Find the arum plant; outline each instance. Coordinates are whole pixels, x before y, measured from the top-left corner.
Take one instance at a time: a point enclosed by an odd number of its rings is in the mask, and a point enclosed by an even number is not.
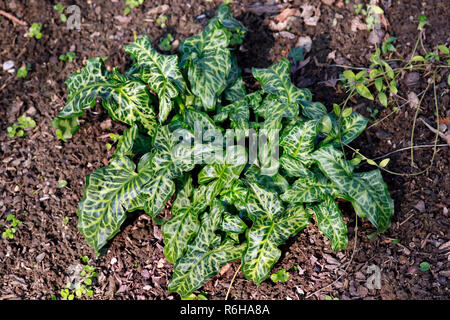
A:
[[[348,243],[346,226],[336,201],[336,197],[351,202],[358,216],[368,219],[381,232],[388,228],[394,211],[393,203],[379,171],[356,172],[358,165],[349,162],[339,147],[341,142],[350,143],[364,130],[368,120],[355,112],[345,112],[345,117],[329,113],[323,104],[313,101],[309,90],[296,88],[290,80],[290,62],[284,58],[268,68],[251,70],[262,88],[250,94],[246,90],[234,51],[243,41],[246,31],[245,27],[233,17],[228,5],[222,5],[201,33],[180,43],[180,56],[159,54],[145,34],[124,48],[134,61],[132,67],[122,75],[115,69],[108,72],[101,57],[88,60],[83,70],[70,76],[67,81],[68,95],[66,104],[53,122],[59,137],[69,139],[79,127],[78,118],[100,98],[103,106],[113,119],[129,125],[120,137],[109,165],[99,169],[86,177],[84,195],[78,206],[78,228],[98,255],[103,253],[109,241],[119,232],[128,212],[141,210],[162,224],[165,258],[174,265],[174,274],[167,288],[186,298],[203,285],[206,280],[220,271],[220,267],[231,261],[240,260],[245,277],[259,284],[270,276],[271,269],[281,256],[280,246],[308,225],[314,217],[319,229],[330,239],[333,250],[345,249]],[[161,213],[169,199],[173,199],[170,219],[162,217]]]

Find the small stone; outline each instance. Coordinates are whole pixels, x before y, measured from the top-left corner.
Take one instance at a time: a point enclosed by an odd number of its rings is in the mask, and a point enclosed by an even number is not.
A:
[[[308,36],[304,36],[306,37],[299,37],[298,41],[297,39],[296,47],[303,47],[306,53],[310,51],[312,46],[312,41],[310,37]]]
[[[392,138],[392,134],[381,129],[375,132],[375,135],[381,140],[388,140]]]
[[[26,112],[27,115],[32,116],[36,115],[37,110],[32,105]]]
[[[110,262],[111,266],[112,265],[116,264],[118,260],[116,259],[118,258],[113,257]]]
[[[7,71],[13,68],[14,66],[14,61],[10,60],[9,60],[3,63],[3,70],[6,71]]]
[[[425,211],[425,204],[423,200],[422,200],[418,201],[418,202],[414,208],[415,208],[421,212],[421,213]]]
[[[37,263],[39,263],[44,259],[46,254],[44,252],[42,253],[35,257],[37,258],[35,259]]]

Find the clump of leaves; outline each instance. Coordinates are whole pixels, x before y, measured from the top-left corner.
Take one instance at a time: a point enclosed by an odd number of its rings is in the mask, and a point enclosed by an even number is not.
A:
[[[42,36],[41,30],[42,28],[42,24],[40,23],[33,23],[29,29],[28,34],[29,37],[35,37],[36,39],[40,39]]]
[[[17,74],[17,78],[24,78],[28,75],[28,71],[32,68],[31,67],[28,63],[27,65],[23,65],[18,69]]]
[[[62,22],[66,22],[67,21],[67,17],[64,13],[65,6],[61,3],[57,3],[53,8],[60,14],[60,19]]]
[[[232,261],[241,260],[245,277],[259,284],[269,277],[272,267],[282,254],[278,247],[308,225],[313,216],[319,228],[329,239],[334,251],[347,247],[347,228],[335,199],[340,198],[351,202],[358,216],[368,219],[381,232],[389,227],[394,207],[386,186],[378,169],[367,172],[354,171],[358,166],[347,160],[340,147],[342,143],[348,144],[360,135],[366,127],[368,120],[350,109],[342,112],[345,116],[329,113],[323,104],[312,101],[310,90],[295,88],[290,79],[290,63],[286,58],[265,69],[253,68],[252,72],[262,88],[254,93],[247,93],[234,52],[243,40],[246,30],[232,15],[228,5],[222,5],[201,33],[182,41],[179,48],[180,56],[159,54],[145,35],[124,47],[133,59],[133,66],[122,75],[117,69],[108,72],[101,58],[88,59],[83,71],[69,76],[67,102],[53,123],[63,137],[70,137],[79,128],[78,118],[100,98],[103,106],[114,120],[122,121],[130,126],[120,137],[109,165],[87,175],[83,198],[78,207],[78,227],[97,254],[101,254],[110,240],[119,232],[128,212],[142,210],[162,225],[165,258],[175,267],[168,289],[187,298],[208,279],[220,271],[220,267]],[[158,216],[172,197],[171,217],[168,221]]]
[[[281,282],[286,282],[289,280],[290,276],[288,272],[284,269],[282,269],[278,271],[278,272],[271,275],[270,278],[274,283]]]
[[[15,216],[14,214],[9,214],[6,218],[6,222],[8,223],[7,228],[2,234],[2,237],[6,239],[10,239],[10,240],[14,239],[14,234],[16,233],[17,229],[21,224],[22,226],[22,221],[18,220]]]
[[[166,23],[168,19],[167,16],[163,15],[159,16],[156,20],[156,22],[159,26],[160,25],[161,28],[165,28],[166,27]]]
[[[33,119],[29,117],[24,114],[18,118],[18,123],[15,123],[7,128],[7,131],[10,138],[14,138],[15,136],[20,137],[24,137],[26,134],[26,129],[35,127],[36,123]]]
[[[166,51],[170,51],[171,47],[171,43],[173,40],[173,36],[169,33],[167,36],[162,39],[161,38],[160,44],[159,46],[161,50]]]
[[[81,259],[84,265],[81,271],[76,275],[72,281],[68,281],[65,288],[60,291],[61,298],[64,300],[74,300],[75,296],[79,298],[83,296],[90,297],[94,294],[92,286],[94,279],[96,279],[98,275],[95,271],[95,267],[88,264],[89,258],[86,256],[82,256]]]
[[[72,62],[76,57],[76,53],[71,51],[69,52],[68,52],[59,56],[59,60],[62,61],[67,61]]]
[[[356,14],[360,14],[361,13],[364,17],[365,15],[365,20],[367,27],[368,30],[373,30],[379,21],[378,15],[383,14],[384,10],[380,7],[376,5],[372,4],[365,4],[359,3],[353,5]]]
[[[132,9],[143,4],[144,2],[144,0],[126,0],[126,4],[127,6],[124,10],[124,14],[127,15],[131,12],[131,8]]]

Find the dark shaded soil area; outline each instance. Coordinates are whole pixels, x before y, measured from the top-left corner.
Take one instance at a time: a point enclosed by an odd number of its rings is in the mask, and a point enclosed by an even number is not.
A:
[[[12,74],[0,69],[0,231],[3,232],[6,216],[13,213],[22,223],[12,240],[0,239],[0,299],[49,299],[65,287],[67,268],[80,263],[80,257],[88,255],[100,276],[93,287],[95,299],[178,299],[177,295],[166,291],[173,267],[163,257],[161,229],[145,215],[131,215],[124,228],[113,240],[105,256],[96,258],[77,229],[76,207],[82,196],[85,175],[107,164],[113,152],[106,147],[109,133],[120,133],[126,126],[111,121],[106,111],[96,107],[87,112],[80,129],[69,142],[58,141],[50,122],[65,103],[66,89],[64,82],[70,74],[81,68],[85,59],[97,56],[108,56],[107,65],[123,71],[131,62],[121,47],[134,40],[133,34],[147,34],[156,43],[169,32],[179,41],[199,32],[221,2],[147,0],[123,19],[124,1],[60,1],[66,5],[77,4],[81,9],[81,30],[68,30],[53,8],[55,1],[38,1],[0,0],[1,9],[28,23],[43,23],[42,38],[38,40],[24,36],[28,28],[15,24],[1,16],[0,64],[13,59],[16,70],[23,64],[30,64],[31,69],[26,79],[18,79]],[[403,176],[383,173],[396,207],[393,223],[389,230],[371,240],[366,237],[375,230],[366,220],[358,219],[358,231],[355,239],[355,216],[350,206],[341,204],[349,231],[349,246],[345,251],[335,253],[313,223],[282,247],[283,255],[272,271],[287,269],[291,276],[289,282],[274,284],[268,279],[258,287],[238,273],[230,292],[231,299],[324,299],[326,295],[343,299],[450,299],[450,224],[448,211],[450,186],[449,147],[440,147],[435,157],[432,167],[420,176]],[[369,31],[351,31],[351,20],[357,17],[351,0],[347,5],[338,0],[332,6],[310,0],[311,5],[320,6],[321,16],[316,26],[308,26],[300,19],[294,20],[287,33],[270,30],[269,25],[275,14],[257,14],[246,8],[251,1],[232,2],[233,12],[250,31],[237,57],[249,89],[257,86],[250,73],[250,67],[265,67],[287,55],[300,36],[312,37],[312,49],[306,56],[311,61],[293,74],[293,80],[300,87],[308,87],[314,94],[314,100],[323,102],[328,108],[346,98],[339,84],[334,87],[327,85],[344,70],[336,65],[367,67],[374,47],[368,40]],[[429,22],[424,43],[426,50],[449,42],[449,9],[445,1],[381,1],[388,24],[386,32],[397,37],[397,55],[404,58],[412,51],[417,37],[417,17],[425,13]],[[359,98],[350,105],[368,117],[367,107],[380,110],[376,118],[383,121],[373,123],[353,145],[370,157],[378,157],[409,145],[414,111],[407,103],[396,113]],[[232,263],[207,282],[200,292],[206,292],[209,299],[223,299],[239,263]],[[9,138],[6,129],[26,112],[38,123],[24,138]],[[389,170],[406,174],[421,171],[412,167],[408,150],[390,155]],[[447,74],[443,73],[438,83],[438,114],[443,119],[449,119],[449,91],[446,85]],[[433,123],[437,114],[431,89],[426,94],[419,114]],[[415,133],[415,145],[431,145],[435,135],[419,120]],[[432,147],[415,150],[414,163],[421,170],[429,165],[433,154]],[[381,289],[367,289],[366,282],[371,275],[366,268],[376,264],[381,270]],[[400,83],[399,95],[405,97],[412,91],[418,94],[426,88],[426,74],[413,88]],[[58,56],[69,51],[77,52],[74,62],[59,61]],[[285,4],[299,9],[307,1],[295,0]],[[166,28],[162,28],[155,20],[161,15],[167,16]],[[420,271],[418,265],[424,261],[430,264],[430,271]],[[68,181],[67,187],[57,188],[60,180]],[[327,288],[316,294],[310,294],[330,284]],[[350,265],[346,268],[352,256],[355,242],[356,248]]]

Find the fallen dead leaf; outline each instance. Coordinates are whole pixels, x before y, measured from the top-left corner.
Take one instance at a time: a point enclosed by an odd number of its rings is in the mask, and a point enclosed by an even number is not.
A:
[[[415,93],[413,92],[409,92],[408,94],[408,98],[409,104],[411,108],[416,109],[419,105],[419,99]]]
[[[170,9],[169,5],[165,4],[158,6],[151,9],[146,13],[147,15],[158,14],[164,13]]]
[[[281,23],[277,23],[274,21],[272,19],[269,23],[269,29],[271,29],[273,31],[278,31],[278,32],[282,31],[287,28],[288,21],[280,22]]]
[[[221,277],[223,275],[229,271],[231,267],[231,264],[229,263],[221,267],[220,272]]]
[[[293,16],[300,16],[300,11],[296,8],[285,8],[281,13],[274,17],[275,22],[279,23],[282,22],[286,21],[289,18]]]
[[[316,26],[319,19],[320,19],[321,14],[320,7],[320,3],[317,8],[313,6],[308,4],[305,4],[301,6],[302,10],[301,16],[304,20],[304,24],[311,26]]]
[[[334,0],[321,0],[321,2],[325,4],[330,6],[334,4],[333,3],[336,1]]]
[[[367,30],[367,25],[361,21],[359,17],[354,17],[351,22],[351,31],[353,32],[357,32],[359,30]]]

